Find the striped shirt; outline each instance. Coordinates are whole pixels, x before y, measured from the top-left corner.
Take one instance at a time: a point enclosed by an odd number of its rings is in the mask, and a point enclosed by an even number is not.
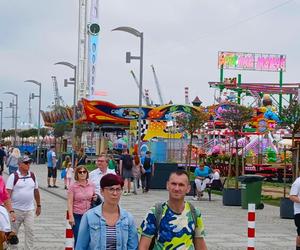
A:
[[[116,226],[112,226],[106,225],[106,244],[107,242],[106,249],[109,250],[116,250],[116,245],[117,241],[116,236]]]

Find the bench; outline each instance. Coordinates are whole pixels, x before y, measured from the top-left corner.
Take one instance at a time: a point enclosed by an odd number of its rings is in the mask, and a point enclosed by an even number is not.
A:
[[[217,180],[213,180],[213,182],[206,184],[206,188],[205,190],[207,191],[209,199],[210,202],[211,200],[211,194],[212,190],[221,191],[222,191],[226,182],[226,179],[228,178],[225,178],[222,183],[221,179]],[[196,185],[194,181],[193,184],[193,195],[196,196]]]

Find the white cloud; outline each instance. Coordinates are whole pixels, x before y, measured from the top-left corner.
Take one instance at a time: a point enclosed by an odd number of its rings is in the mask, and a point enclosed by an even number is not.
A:
[[[172,100],[176,103],[184,103],[184,86],[190,86],[190,100],[197,95],[207,104],[213,103],[213,90],[209,88],[207,82],[220,79],[217,67],[217,51],[222,50],[278,53],[287,54],[287,71],[284,75],[284,80],[295,83],[298,78],[298,64],[299,52],[298,47],[300,18],[299,14],[300,4],[296,1],[291,1],[282,7],[268,12],[263,15],[258,15],[268,9],[285,2],[284,0],[246,1],[230,0],[226,1],[198,0],[100,0],[100,47],[97,70],[97,88],[108,92],[109,96],[103,99],[118,104],[138,104],[138,91],[130,74],[132,68],[138,76],[139,70],[138,60],[129,64],[125,64],[125,52],[130,51],[134,54],[139,54],[139,42],[137,38],[123,32],[110,32],[114,28],[121,26],[132,26],[144,32],[145,40],[144,53],[144,86],[149,89],[153,99],[158,100],[150,65],[155,66],[165,100]],[[51,76],[56,75],[59,82],[60,91],[67,103],[72,103],[72,88],[63,88],[62,80],[72,76],[70,69],[62,66],[53,66],[55,62],[63,60],[76,63],[77,53],[78,1],[64,0],[43,1],[39,0],[12,0],[8,1],[0,0],[0,97],[6,104],[12,98],[1,94],[5,91],[14,91],[19,93],[21,121],[28,119],[28,95],[30,91],[37,91],[37,86],[23,83],[25,79],[34,79],[43,83],[43,109],[53,102],[53,94]],[[279,77],[276,73],[250,72],[243,71],[241,76],[245,82],[258,81],[277,82]],[[236,76],[237,71],[225,71],[226,76]],[[33,112],[36,120],[37,108],[37,100],[33,100],[35,104]],[[6,119],[5,126],[10,126],[11,122]],[[9,115],[5,109],[5,116]]]

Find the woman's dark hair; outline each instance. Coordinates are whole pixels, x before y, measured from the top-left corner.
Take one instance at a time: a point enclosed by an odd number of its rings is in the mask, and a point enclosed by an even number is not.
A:
[[[120,185],[122,187],[124,186],[124,182],[122,178],[120,176],[113,174],[108,174],[104,175],[101,179],[100,183],[101,189],[104,189],[106,187],[108,187],[116,185]]]

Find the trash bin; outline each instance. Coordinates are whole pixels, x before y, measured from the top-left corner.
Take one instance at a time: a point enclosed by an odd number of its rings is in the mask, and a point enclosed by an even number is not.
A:
[[[265,204],[261,203],[262,179],[263,181],[264,177],[257,175],[244,175],[237,178],[242,183],[241,188],[241,204],[243,209],[247,209],[248,208],[248,204],[251,203],[256,204],[256,208],[259,209],[263,209]]]

